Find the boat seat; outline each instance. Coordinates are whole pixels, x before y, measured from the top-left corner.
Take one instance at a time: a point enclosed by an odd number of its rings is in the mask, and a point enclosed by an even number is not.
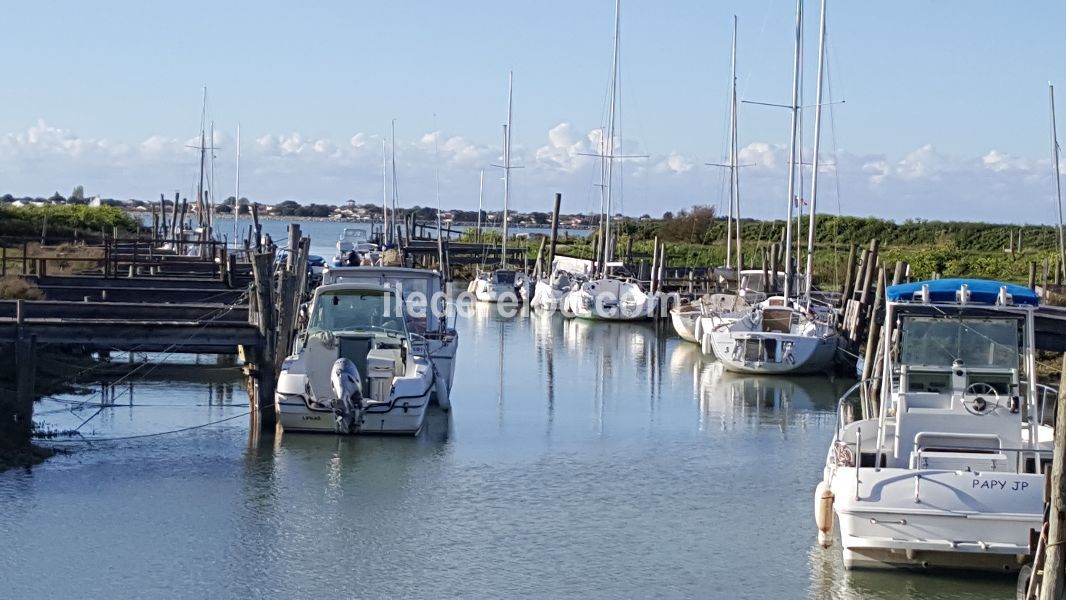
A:
[[[977,451],[942,451],[929,450],[912,452],[909,465],[911,469],[927,469],[982,472],[993,471],[1014,471],[1013,463],[1006,454],[999,452]]]

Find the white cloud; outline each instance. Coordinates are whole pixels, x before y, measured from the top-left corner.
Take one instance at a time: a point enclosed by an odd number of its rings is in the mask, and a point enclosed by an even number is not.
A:
[[[843,213],[897,218],[968,218],[1004,221],[1050,222],[1053,218],[1050,161],[1013,155],[994,149],[964,157],[941,155],[928,143],[902,155],[839,153],[822,157],[831,176],[821,180],[819,205],[835,212],[838,182]],[[41,120],[20,131],[0,135],[0,168],[5,192],[21,195],[46,195],[81,185],[104,196],[151,198],[178,188],[184,194],[196,184],[199,165],[194,147],[200,140],[158,133],[134,142],[84,137]],[[336,203],[348,198],[373,202],[381,198],[381,135],[363,132],[338,132],[336,139],[297,132],[246,134],[242,159],[242,192],[267,203],[287,199]],[[583,130],[563,121],[542,134],[542,144],[528,148],[514,140],[512,163],[526,168],[514,173],[512,203],[518,210],[547,210],[552,192],[563,192],[565,210],[592,211],[598,207],[598,160],[590,155],[600,148],[601,129]],[[486,168],[485,200],[498,197],[500,182],[488,165],[499,162],[499,139],[483,143],[460,135],[434,131],[399,140],[396,152],[401,201],[409,205],[433,203],[435,165],[439,164],[442,205],[472,208],[477,202],[478,171]],[[723,191],[721,170],[703,166],[707,159],[669,149],[643,160],[622,160],[624,207],[629,214],[654,214],[702,203],[718,203]],[[741,148],[738,162],[756,166],[740,170],[744,215],[755,217],[780,217],[784,212],[788,148],[773,141],[754,141]],[[232,181],[234,137],[229,130],[215,131],[215,172],[220,184]],[[628,139],[624,154],[647,154]],[[804,185],[810,186],[808,166]],[[440,160],[434,161],[434,144]],[[1002,209],[1009,200],[1011,211]]]

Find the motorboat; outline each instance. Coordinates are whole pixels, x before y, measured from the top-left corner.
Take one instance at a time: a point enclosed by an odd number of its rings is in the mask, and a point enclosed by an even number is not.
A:
[[[392,290],[402,298],[407,309],[405,313],[407,328],[415,346],[424,344],[426,353],[446,380],[447,390],[451,390],[455,367],[455,359],[459,343],[459,336],[454,327],[454,315],[445,293],[445,282],[441,273],[433,270],[399,267],[363,266],[359,267],[327,267],[323,274],[323,284],[356,283],[378,286]]]
[[[376,244],[370,241],[366,230],[361,228],[344,228],[336,244],[337,253],[334,257],[332,262],[334,266],[352,265],[353,256],[361,261],[364,257],[371,262],[375,262],[380,249]]]
[[[343,434],[417,434],[423,427],[427,410],[434,394],[441,408],[449,408],[447,383],[422,346],[413,343],[404,314],[406,307],[400,294],[388,288],[361,283],[337,283],[318,287],[312,301],[306,328],[298,340],[295,353],[283,362],[276,391],[277,418],[285,431],[325,432]]]
[[[1044,509],[1044,467],[1052,461],[1053,429],[1045,423],[1053,410],[1056,390],[1037,384],[1034,316],[1040,297],[1022,286],[977,279],[943,279],[888,286],[882,338],[887,341],[875,357],[877,377],[857,384],[839,400],[836,431],[827,454],[823,475],[814,495],[820,544],[827,547],[835,541],[834,516],[846,568],[937,568],[1014,571],[1028,561],[1030,530],[1042,528]]]

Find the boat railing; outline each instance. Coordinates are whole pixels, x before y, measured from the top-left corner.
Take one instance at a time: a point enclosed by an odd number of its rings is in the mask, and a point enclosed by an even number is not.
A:
[[[1034,386],[1037,394],[1036,406],[1034,406],[1036,422],[1039,425],[1043,425],[1054,426],[1056,419],[1055,410],[1058,394],[1058,390],[1054,387],[1042,384],[1037,384]]]
[[[1043,456],[1050,456],[1053,452],[1051,448],[1044,449],[1036,447],[1017,448],[996,446],[992,447],[958,446],[945,445],[938,443],[934,449],[928,449],[920,448],[915,451],[917,468],[922,471],[922,453],[927,452],[951,452],[972,454],[975,458],[993,453],[1008,454],[1013,452],[1015,459],[1015,472],[1020,473],[1025,472],[1024,460],[1028,455]],[[982,439],[994,437],[998,440],[998,436],[990,436],[979,434],[969,434],[972,439]],[[953,434],[957,437],[968,437],[963,434]],[[1034,467],[1035,472],[1041,472],[1038,467]],[[928,469],[932,470],[949,470],[947,469]]]
[[[838,400],[836,414],[836,440],[842,440],[844,428],[855,420],[853,404],[857,404],[864,419],[873,418],[873,414],[871,396],[874,385],[881,380],[881,377],[872,377],[857,382],[848,389]]]

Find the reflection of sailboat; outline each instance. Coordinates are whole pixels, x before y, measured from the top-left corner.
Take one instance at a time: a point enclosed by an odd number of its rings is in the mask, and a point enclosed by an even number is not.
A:
[[[692,355],[691,361],[696,399],[699,405],[701,428],[708,428],[716,419],[720,428],[727,429],[748,425],[753,426],[773,424],[785,430],[792,425],[795,414],[803,414],[806,421],[810,420],[812,414],[822,414],[827,421],[833,418],[833,399],[849,382],[818,376],[766,377],[728,372],[722,363],[694,357],[702,354],[693,346],[682,344],[674,351]],[[671,369],[676,368],[678,360],[671,356]]]

